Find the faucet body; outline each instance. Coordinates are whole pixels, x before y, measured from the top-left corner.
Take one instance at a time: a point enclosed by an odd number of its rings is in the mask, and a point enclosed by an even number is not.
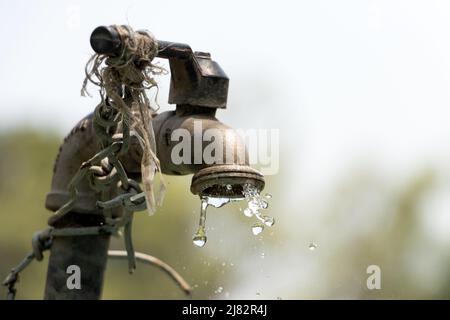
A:
[[[156,114],[152,120],[156,142],[156,153],[160,162],[162,173],[172,175],[181,175],[194,174],[190,191],[201,196],[214,196],[241,197],[244,183],[252,183],[261,190],[264,186],[263,175],[248,166],[248,157],[245,144],[236,132],[218,120],[215,116],[216,108],[226,108],[229,79],[218,64],[212,60],[208,53],[194,53],[188,45],[169,42],[159,41],[159,57],[169,59],[171,75],[169,103],[176,104],[176,110]],[[51,249],[45,294],[45,299],[96,299],[100,297],[109,243],[109,235],[97,236],[72,236],[56,238]],[[92,113],[80,121],[65,138],[55,162],[51,190],[47,196],[45,206],[52,211],[56,211],[70,199],[68,184],[83,162],[90,158],[100,150],[100,142],[95,133]],[[49,219],[49,224],[56,228],[99,226],[105,222],[102,210],[97,205],[102,195],[92,189],[87,178],[84,178],[78,186],[77,200],[71,212],[58,220]],[[91,45],[97,53],[113,55],[121,52],[120,40],[112,27],[99,27],[91,34]],[[201,127],[200,135],[213,128],[220,138],[223,151],[222,158],[208,163],[201,157],[200,161],[196,161],[194,152],[203,152],[209,143],[197,136],[196,125]],[[141,173],[141,161],[142,153],[136,139],[132,139],[128,152],[119,158],[129,176],[137,181]],[[185,130],[193,151],[188,163],[174,163],[172,155],[173,151],[179,141],[172,141],[172,133],[177,130]],[[72,264],[79,265],[82,271],[83,290],[69,290],[66,285],[67,275],[65,271]],[[112,217],[122,216],[121,209],[113,209]],[[112,198],[117,191],[112,187],[109,194]],[[196,142],[200,138],[200,145]]]
[[[201,107],[184,106],[174,111],[166,111],[155,116],[152,121],[155,133],[157,156],[160,161],[162,174],[171,175],[182,175],[195,174],[207,170],[220,172],[227,168],[239,172],[242,178],[255,176],[255,183],[263,184],[263,180],[256,170],[251,169],[248,165],[248,155],[245,144],[236,131],[219,121],[215,116],[215,110]],[[93,128],[93,115],[89,114],[76,125],[64,140],[55,162],[51,187],[46,199],[46,208],[54,212],[71,199],[67,186],[84,161],[90,158],[100,150],[100,143]],[[87,178],[84,178],[78,186],[78,195],[73,211],[82,214],[88,214],[101,215],[102,210],[95,204],[102,199],[100,192],[95,192],[91,187]],[[136,139],[132,139],[128,153],[119,158],[129,176],[138,180],[140,180],[142,152]],[[202,140],[203,133],[212,129],[219,135],[223,152],[221,159],[213,163],[205,163],[203,155],[206,146],[212,142]],[[186,163],[173,163],[173,148],[180,143],[186,143],[190,144],[191,155]],[[187,141],[172,140],[172,133],[178,129],[189,134]],[[194,194],[202,195],[203,189],[191,188]],[[196,161],[195,156],[196,152],[200,153],[200,162]],[[111,189],[110,197],[115,196],[115,190]],[[196,136],[196,127],[202,131]],[[234,195],[230,193],[226,196],[239,196],[240,193]],[[196,140],[201,142],[196,146]],[[196,111],[190,113],[191,108]],[[193,183],[197,182],[194,177]],[[115,216],[121,214],[116,212]],[[233,180],[228,182],[233,184]]]

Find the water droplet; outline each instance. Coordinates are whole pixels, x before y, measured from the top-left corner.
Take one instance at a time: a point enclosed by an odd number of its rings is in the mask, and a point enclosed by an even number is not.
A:
[[[282,298],[280,297],[275,298],[278,300],[282,300]]]
[[[262,294],[260,292],[256,292],[256,296],[260,296]]]
[[[223,262],[222,265],[224,268],[226,266],[226,262]]]
[[[248,207],[253,213],[257,213],[259,211],[260,207],[260,206],[258,202],[254,200],[253,200],[249,202],[248,203]]]
[[[316,243],[312,242],[311,242],[308,247],[310,251],[314,251],[318,246]]]
[[[214,293],[217,294],[219,294],[223,292],[223,287],[219,286],[215,291]]]
[[[269,206],[267,201],[261,200],[260,205],[261,208],[263,209],[267,209],[268,207]]]
[[[194,244],[199,247],[203,247],[206,243],[206,211],[208,206],[219,208],[231,202],[235,201],[246,200],[247,204],[247,208],[238,208],[247,217],[255,217],[259,221],[252,226],[252,232],[255,236],[259,234],[264,230],[264,226],[271,227],[275,222],[274,218],[267,216],[261,214],[261,210],[267,209],[269,205],[267,201],[263,199],[258,188],[251,184],[244,184],[243,187],[242,197],[238,198],[201,196],[201,209],[199,225],[199,229],[193,238]],[[233,190],[233,185],[229,184],[226,184],[221,186],[229,191]],[[272,195],[266,193],[264,197],[268,199],[272,198]],[[207,230],[214,230],[211,228]],[[223,242],[221,239],[219,242]]]
[[[196,233],[193,238],[193,243],[198,247],[203,247],[206,243],[207,240],[205,228],[206,222],[206,211],[208,206],[208,202],[205,198],[201,198],[201,209],[199,223],[199,227]]]
[[[264,229],[264,225],[260,224],[254,224],[252,227],[252,233],[255,235],[257,235],[261,233]]]
[[[264,222],[265,225],[269,227],[273,226],[275,222],[275,219],[272,217],[268,216],[264,216],[263,218]]]
[[[200,237],[202,236],[197,237],[196,235],[193,239],[193,244],[197,246],[198,247],[203,247],[206,243],[207,239],[206,236]]]
[[[248,208],[247,207],[244,211],[244,215],[247,217],[251,217],[253,216],[253,212]]]
[[[207,239],[204,226],[200,226],[197,231],[193,238],[193,243],[198,247],[203,247],[206,243]]]
[[[261,258],[264,259],[265,257],[265,253],[264,252],[260,254]]]

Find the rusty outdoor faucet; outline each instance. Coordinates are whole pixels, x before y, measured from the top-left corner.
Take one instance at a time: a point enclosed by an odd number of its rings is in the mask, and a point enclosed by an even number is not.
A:
[[[217,108],[226,108],[229,79],[217,63],[212,60],[209,53],[195,52],[186,44],[162,41],[157,41],[159,50],[157,57],[169,60],[171,77],[169,99],[169,104],[176,104],[176,110],[157,114],[152,120],[155,135],[157,156],[160,161],[161,170],[163,174],[178,175],[194,174],[191,185],[191,192],[198,195],[234,198],[241,198],[244,184],[251,184],[261,191],[264,187],[264,178],[260,173],[250,167],[246,147],[237,133],[216,119],[215,115]],[[55,237],[52,241],[45,295],[45,299],[99,299],[101,292],[104,272],[106,264],[110,234]],[[99,143],[93,127],[93,114],[81,120],[64,140],[55,163],[51,189],[47,196],[46,207],[55,212],[70,200],[69,183],[84,161],[90,158],[99,151]],[[195,146],[192,140],[192,153],[187,163],[174,163],[171,156],[175,143],[170,137],[176,129],[185,129],[192,138],[195,134],[195,122],[201,123],[201,130],[216,129],[221,133],[223,144],[223,158],[211,163],[195,161]],[[77,198],[70,212],[61,218],[53,216],[49,220],[49,225],[56,229],[100,226],[104,224],[103,208],[98,207],[98,201],[103,200],[100,193],[92,189],[87,178],[79,182]],[[90,39],[91,46],[96,53],[111,56],[119,55],[123,45],[120,36],[114,27],[101,26],[94,30]],[[139,179],[141,171],[140,163],[142,155],[137,142],[132,140],[128,152],[119,157],[128,176]],[[78,265],[90,279],[84,283],[83,290],[67,290],[66,285],[66,267],[73,264]],[[206,144],[202,141],[200,153]],[[112,213],[120,216],[120,211]]]

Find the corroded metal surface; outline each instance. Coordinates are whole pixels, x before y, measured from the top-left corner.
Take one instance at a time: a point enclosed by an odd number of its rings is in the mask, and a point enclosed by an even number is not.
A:
[[[65,237],[58,237],[53,240],[47,273],[47,278],[45,290],[44,299],[53,300],[93,300],[101,298],[101,290],[103,286],[104,275],[110,236],[106,235],[93,235],[89,236]],[[67,285],[67,279],[71,275],[67,273],[67,268],[72,265],[76,265],[80,268],[81,284],[81,288],[77,289],[70,289]]]
[[[202,196],[237,198],[243,198],[243,186],[246,184],[254,185],[258,190],[263,190],[265,182],[262,174],[248,166],[244,165],[218,165],[207,167],[199,171],[193,176],[190,190],[194,194]]]

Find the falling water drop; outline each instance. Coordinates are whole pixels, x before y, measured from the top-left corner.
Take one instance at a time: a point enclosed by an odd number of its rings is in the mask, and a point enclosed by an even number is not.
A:
[[[208,203],[206,199],[202,198],[201,203],[201,212],[200,216],[199,227],[196,233],[193,238],[193,243],[198,247],[203,247],[206,243],[207,239],[205,230],[206,220],[206,212],[208,205]]]
[[[206,244],[207,238],[205,234],[204,235],[204,230],[200,230],[200,228],[194,236],[193,239],[193,244],[197,246],[198,247],[202,247]]]
[[[263,220],[265,225],[269,227],[273,226],[275,222],[275,219],[273,217],[267,216],[263,216]]]
[[[261,233],[264,229],[264,225],[259,223],[257,223],[252,226],[252,233],[255,235],[257,235]]]
[[[252,200],[248,202],[248,209],[251,210],[252,213],[257,213],[259,211],[260,207],[259,203],[257,201],[253,200]]]
[[[203,247],[206,243],[206,238],[194,238],[193,241],[194,245],[196,245],[198,247]]]
[[[268,202],[264,200],[261,200],[260,203],[260,207],[263,209],[267,209],[268,207]]]
[[[265,198],[270,199],[272,198],[272,195],[268,193],[266,193],[265,196]]]
[[[232,190],[232,187],[229,183],[228,185],[227,183],[226,188],[228,191]]]
[[[311,242],[308,247],[310,251],[314,251],[318,246],[316,243],[312,242]]]
[[[217,294],[219,294],[223,292],[223,287],[221,286],[219,286],[215,291],[214,293]]]
[[[248,208],[247,207],[244,211],[244,215],[247,217],[251,217],[253,216],[253,212]]]

